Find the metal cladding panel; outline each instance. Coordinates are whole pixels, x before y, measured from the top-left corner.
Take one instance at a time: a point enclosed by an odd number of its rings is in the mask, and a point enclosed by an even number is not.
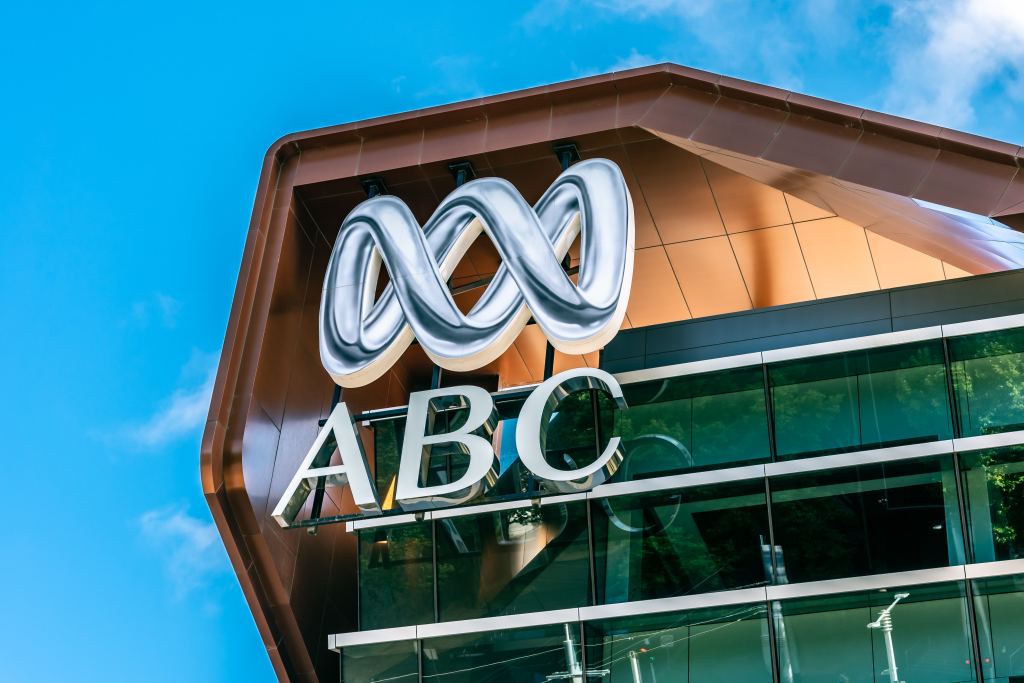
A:
[[[1003,255],[964,261],[956,266],[922,248],[936,246],[919,236],[908,248],[890,220],[873,233],[864,223],[877,203],[897,209],[918,186],[926,200],[987,215],[1020,212],[1019,148],[675,65],[665,64],[286,136],[269,148],[263,165],[202,446],[201,473],[205,495],[279,677],[291,681],[337,681],[338,658],[327,650],[327,635],[351,629],[355,619],[354,538],[337,525],[314,536],[275,527],[269,509],[331,408],[332,383],[320,366],[316,329],[324,272],[343,217],[367,196],[359,181],[379,176],[422,224],[455,186],[447,164],[467,159],[478,176],[501,176],[533,203],[560,172],[551,144],[573,140],[584,158],[607,157],[621,168],[634,203],[637,230],[636,277],[622,331],[602,352],[605,368],[623,370],[1024,310],[1019,273],[813,301],[832,292],[885,287],[904,248],[915,254],[914,281],[1010,268]],[[410,392],[430,386],[431,365],[420,347],[414,344],[389,371],[367,386],[345,391],[345,402],[355,411],[405,404]],[[502,357],[476,372],[442,379],[514,386],[541,380],[545,339],[531,324]],[[835,215],[855,225],[842,227],[851,246],[865,232],[876,274],[872,285],[861,249],[858,269],[845,274],[828,272],[829,234]],[[498,267],[493,246],[479,239],[453,273],[454,284],[492,275]],[[596,355],[556,355],[555,370],[599,363]],[[350,496],[330,492],[323,505],[331,514],[352,509]],[[834,190],[832,173],[849,183],[841,194]],[[479,296],[472,293],[455,301],[468,308]],[[955,249],[940,244],[933,252],[957,256]],[[370,431],[360,427],[359,438],[369,445]],[[814,253],[803,254],[802,234]],[[793,179],[811,180],[797,189]]]

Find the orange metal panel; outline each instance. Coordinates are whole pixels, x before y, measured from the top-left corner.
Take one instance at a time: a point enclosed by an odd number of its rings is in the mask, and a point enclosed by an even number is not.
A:
[[[734,234],[729,236],[754,306],[762,307],[815,299],[814,294],[793,225],[786,225]]]
[[[702,162],[727,231],[731,233],[786,224],[792,221],[783,192],[711,162]]]
[[[880,287],[885,288],[897,287],[945,279],[941,260],[868,230],[866,233]]]
[[[721,236],[706,239],[667,245],[666,251],[691,313],[695,318],[749,309],[751,302],[728,237]]]
[[[633,283],[627,312],[631,325],[637,327],[691,318],[690,313],[676,279],[664,247],[653,247],[647,249],[637,250],[635,255]]]
[[[874,290],[879,287],[867,241],[863,228],[841,218],[827,218],[796,224],[795,228],[816,295],[821,298]]]

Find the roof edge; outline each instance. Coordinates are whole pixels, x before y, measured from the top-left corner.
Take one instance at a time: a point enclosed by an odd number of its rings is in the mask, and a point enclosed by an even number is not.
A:
[[[317,146],[336,142],[333,138],[363,139],[363,132],[379,135],[389,128],[400,128],[410,123],[456,113],[483,110],[492,105],[513,101],[524,102],[602,84],[622,84],[650,77],[663,77],[666,85],[673,84],[712,92],[727,97],[798,114],[816,116],[826,119],[842,119],[860,126],[865,130],[884,133],[901,139],[926,142],[937,147],[981,158],[1010,162],[1024,168],[1024,146],[873,110],[668,62],[658,64],[563,81],[386,115],[286,134],[270,145],[266,154],[282,163],[315,141]]]

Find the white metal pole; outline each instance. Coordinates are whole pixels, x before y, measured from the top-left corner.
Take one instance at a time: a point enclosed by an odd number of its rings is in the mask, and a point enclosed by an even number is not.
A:
[[[888,662],[889,672],[889,676],[891,683],[899,683],[897,667],[892,637],[892,626],[891,617],[887,614],[884,620],[882,629],[884,638]]]
[[[575,648],[575,644],[572,638],[569,624],[564,624],[566,638],[565,645],[567,668],[567,672],[573,683],[584,683],[584,680],[582,668],[577,658]]]
[[[628,655],[633,679],[633,683],[643,683],[641,672],[639,666],[637,655],[635,651],[631,650]]]
[[[896,662],[892,635],[893,627],[891,613],[899,601],[909,596],[909,593],[897,593],[894,597],[893,601],[889,606],[882,610],[877,619],[866,626],[869,628],[882,630],[886,651],[890,683],[900,683],[898,676],[898,671]]]

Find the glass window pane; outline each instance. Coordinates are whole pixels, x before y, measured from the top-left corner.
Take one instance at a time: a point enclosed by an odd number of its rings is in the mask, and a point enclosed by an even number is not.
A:
[[[422,642],[424,682],[451,683],[537,683],[547,680],[572,681],[571,673],[583,678],[579,624],[557,625],[428,639]],[[560,679],[546,677],[560,675]]]
[[[1024,596],[1024,575],[973,581],[975,614],[980,642],[984,677],[984,681],[995,681],[1013,683],[1024,681]]]
[[[557,411],[552,413],[546,432],[545,458],[552,467],[563,470],[583,467],[593,462],[606,446],[607,442],[613,435],[614,405],[604,392],[593,390],[572,392],[560,402]]]
[[[763,481],[745,482],[596,500],[591,503],[594,532],[595,568],[598,604],[650,599],[763,585],[768,582],[768,529],[766,499]]]
[[[948,339],[959,420],[962,436],[969,436],[1024,429],[1024,394],[1019,390],[1024,384],[1024,328],[1008,330]]]
[[[780,581],[801,582],[962,564],[964,555],[956,488],[951,455],[914,461],[886,463],[774,478],[771,482],[773,527],[775,532],[777,570]]]
[[[785,601],[773,604],[781,682],[786,683],[880,683],[889,681],[889,655],[882,629],[869,627],[893,601],[898,593],[908,593],[891,611],[893,653],[899,680],[918,683],[958,683],[975,680],[966,598],[963,584],[954,583],[922,586]]]
[[[935,341],[789,361],[768,366],[775,428],[777,454],[781,458],[816,455],[951,438],[952,432],[945,367],[941,342]]]
[[[622,385],[628,408],[616,414],[617,434],[622,437],[626,457],[618,480],[637,479],[698,469],[704,469],[766,460],[770,457],[762,368],[757,367]]]
[[[360,630],[367,630],[434,622],[433,597],[433,547],[430,523],[413,523],[359,531]]]
[[[974,563],[1024,558],[1024,447],[1008,448],[960,454],[973,558]]]
[[[386,420],[372,423],[374,451],[373,455],[374,469],[374,480],[380,501],[392,501],[399,463],[401,446],[404,435],[405,418],[392,420]]]
[[[341,654],[341,675],[340,679],[342,683],[371,683],[387,681],[389,683],[417,683],[419,671],[418,643],[414,641],[399,642],[343,647]]]
[[[535,506],[484,514],[436,520],[440,619],[446,621],[585,606],[590,602],[590,568],[586,503],[582,502]]]
[[[705,681],[768,682],[772,680],[770,647],[766,605],[760,604],[728,607],[589,622],[585,625],[587,669],[609,672],[600,679],[612,683],[637,683],[637,677],[642,682],[701,683]]]

